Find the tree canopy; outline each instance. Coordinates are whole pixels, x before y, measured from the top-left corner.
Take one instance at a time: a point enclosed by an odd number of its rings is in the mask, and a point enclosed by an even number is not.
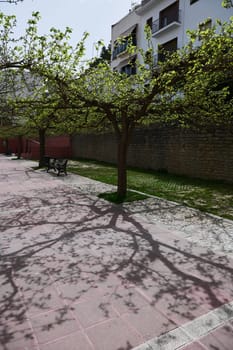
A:
[[[85,32],[82,39],[74,49],[69,43],[70,35],[72,31],[68,26],[63,32],[55,28],[51,28],[49,34],[42,36],[38,34],[38,23],[41,15],[37,12],[32,14],[32,18],[28,20],[26,31],[24,36],[16,38],[14,32],[17,23],[15,16],[5,16],[2,12],[0,15],[0,25],[1,29],[0,36],[1,45],[0,50],[0,78],[12,76],[14,83],[14,92],[2,93],[4,97],[4,105],[2,98],[1,105],[7,106],[14,109],[14,113],[18,116],[17,120],[19,125],[24,124],[24,130],[35,132],[36,129],[41,139],[41,155],[40,164],[42,164],[45,134],[48,129],[54,128],[61,120],[62,111],[66,114],[65,102],[62,98],[61,91],[59,85],[54,83],[58,74],[60,78],[75,76],[79,70],[79,61],[84,53],[84,42],[87,35]],[[16,128],[15,117],[10,119],[8,113],[8,132],[12,133],[11,123],[17,134],[20,128]],[[59,93],[55,92],[58,88]]]
[[[104,62],[88,70],[77,78],[58,79],[66,104],[73,108],[81,101],[83,103],[82,108],[86,108],[90,112],[79,114],[75,124],[90,130],[92,127],[98,130],[106,128],[113,130],[116,136],[118,147],[118,196],[125,196],[127,185],[126,169],[127,165],[127,152],[133,130],[138,126],[153,123],[171,123],[187,127],[217,127],[217,125],[226,125],[232,128],[232,97],[228,81],[232,81],[233,56],[232,47],[232,21],[224,24],[219,23],[211,29],[203,31],[196,31],[190,32],[190,42],[187,47],[169,56],[165,62],[160,62],[159,66],[148,65],[148,57],[144,53],[144,62],[137,65],[137,74],[129,76],[118,72],[112,71],[108,64]],[[130,47],[132,54],[136,48]],[[201,36],[201,42],[196,45]]]
[[[233,7],[233,1],[231,0],[223,0],[222,2],[222,6],[226,8],[230,8]]]
[[[232,36],[233,22],[225,23],[218,22],[216,26],[210,29],[193,31],[189,33],[190,41],[186,47],[168,56],[165,61],[154,66],[152,56],[129,43],[127,54],[131,57],[142,55],[141,63],[136,61],[137,71],[134,75],[113,71],[106,60],[102,59],[95,64],[87,67],[83,65],[82,60],[85,50],[84,43],[87,35],[85,32],[82,40],[73,48],[69,43],[71,28],[66,28],[63,32],[55,28],[51,28],[49,34],[40,36],[37,30],[40,13],[34,13],[28,24],[25,35],[16,40],[12,34],[16,21],[15,17],[0,15],[0,24],[3,29],[0,37],[2,44],[0,51],[0,71],[17,68],[19,72],[27,70],[33,76],[39,77],[39,81],[32,93],[16,99],[19,107],[27,110],[26,125],[36,126],[40,133],[51,126],[58,127],[65,132],[81,130],[112,130],[115,134],[118,147],[118,196],[125,197],[127,187],[127,153],[131,140],[132,133],[137,126],[155,123],[170,123],[187,127],[216,127],[220,125],[226,125],[232,129],[232,95],[233,47]]]

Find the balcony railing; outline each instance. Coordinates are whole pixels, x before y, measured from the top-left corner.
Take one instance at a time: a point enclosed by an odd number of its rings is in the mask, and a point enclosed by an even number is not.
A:
[[[126,38],[123,42],[116,44],[116,46],[114,48],[112,56],[112,59],[116,59],[120,54],[122,54],[127,51],[129,44],[129,42]],[[137,41],[135,36],[134,35],[130,41],[130,43],[133,43],[131,44],[135,46],[137,45]]]
[[[161,30],[161,29],[165,28],[173,23],[181,23],[181,10],[179,10],[171,16],[160,18],[154,21],[152,25],[152,34],[154,34]]]
[[[113,53],[113,59],[114,59],[120,54],[126,51],[128,44],[128,42],[124,42],[124,43],[119,44],[114,48]]]

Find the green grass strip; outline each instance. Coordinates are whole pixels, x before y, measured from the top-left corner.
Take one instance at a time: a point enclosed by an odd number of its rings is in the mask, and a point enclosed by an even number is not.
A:
[[[149,171],[137,169],[130,169],[127,171],[128,183],[128,188],[134,190],[144,193],[180,203],[200,210],[206,212],[212,213],[219,216],[233,220],[233,186],[219,181],[210,181],[192,178],[153,171]],[[115,166],[94,161],[71,161],[68,170],[74,173],[105,183],[115,185],[117,184],[117,170]],[[126,197],[135,197],[130,194]],[[106,199],[110,196],[106,193]],[[136,196],[134,200],[139,200]]]

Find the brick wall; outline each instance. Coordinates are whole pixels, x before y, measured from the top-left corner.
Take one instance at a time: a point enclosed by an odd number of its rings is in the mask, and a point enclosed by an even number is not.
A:
[[[9,138],[7,142],[6,141],[5,139],[1,138],[0,139],[0,153],[7,153],[5,152],[9,151],[13,153],[15,153],[17,149],[18,145],[18,140],[15,138]]]
[[[136,130],[132,138],[128,156],[128,165],[147,169],[162,170],[166,170],[171,173],[180,174],[207,179],[215,179],[233,182],[233,134],[226,130],[218,130],[214,133],[200,132],[164,127],[151,127],[147,129]],[[73,137],[72,142],[72,152],[74,157],[87,158],[116,163],[116,143],[114,135],[109,134],[94,135],[78,135]]]
[[[52,157],[63,158],[70,158],[72,155],[71,145],[71,141],[70,137],[65,135],[64,136],[52,136],[46,137],[45,152],[48,155]],[[26,159],[32,159],[36,160],[39,159],[39,149],[40,145],[38,140],[32,139],[22,138],[22,157]],[[19,148],[18,141],[17,137],[13,139],[8,139],[8,149],[13,153],[17,153]],[[6,153],[6,148],[4,145],[4,140],[0,138],[0,153]]]
[[[47,155],[59,158],[69,158],[72,156],[71,145],[71,140],[69,136],[63,135],[60,136],[54,136],[46,137],[46,153]]]

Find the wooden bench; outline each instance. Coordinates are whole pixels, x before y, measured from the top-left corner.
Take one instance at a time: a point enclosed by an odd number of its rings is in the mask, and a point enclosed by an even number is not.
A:
[[[63,174],[67,175],[67,173],[66,169],[68,160],[66,159],[56,159],[55,162],[54,166],[57,172],[58,172],[57,175],[58,177],[60,174],[61,173],[65,173]]]
[[[67,173],[66,169],[68,160],[66,159],[61,159],[48,156],[45,156],[44,161],[45,159],[45,166],[47,167],[47,171],[48,173],[50,169],[53,169],[56,173],[57,171],[57,176],[61,175],[59,174],[61,173],[65,173],[63,174],[67,175]]]
[[[49,156],[45,156],[44,159],[44,164],[46,167],[47,168],[47,172],[51,169],[56,170],[55,168],[55,164],[56,158],[53,158]]]

